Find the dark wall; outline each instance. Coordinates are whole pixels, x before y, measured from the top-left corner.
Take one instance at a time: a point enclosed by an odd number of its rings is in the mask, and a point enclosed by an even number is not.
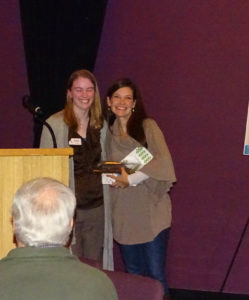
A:
[[[75,0],[71,1],[65,0],[20,0],[20,7],[26,57],[31,99],[32,103],[41,107],[44,114],[44,120],[53,113],[60,110],[64,107],[66,98],[66,87],[67,79],[73,71],[84,68],[89,70],[93,69],[96,57],[104,16],[106,4],[107,0]],[[34,148],[39,146],[40,136],[42,126],[36,123],[35,130]]]
[[[44,110],[45,114],[49,115],[63,108],[66,100],[65,92],[67,79],[72,72],[81,68],[92,70],[94,66],[105,10],[106,0],[74,0],[70,1],[66,0],[20,0],[20,9],[21,15],[28,74],[31,96],[34,104],[39,104]]]
[[[39,143],[39,137],[41,126],[34,126],[32,115],[22,107],[22,96],[31,94],[31,102],[35,105],[39,105],[42,109],[45,117],[61,109],[65,103],[66,81],[72,71],[82,68],[93,69],[95,61],[107,0],[75,0],[71,1],[65,0],[60,1],[52,0],[12,0],[1,4],[0,15],[1,19],[0,52],[0,60],[2,69],[0,94],[2,99],[1,114],[1,134],[0,147],[10,148],[37,147]]]
[[[249,41],[248,37],[249,19],[249,2],[240,0],[208,0],[204,1],[196,0],[167,1],[163,0],[127,0],[121,1],[109,0],[102,38],[96,62],[95,73],[100,84],[102,96],[114,78],[129,76],[135,80],[141,88],[149,114],[157,120],[165,135],[174,160],[178,181],[171,193],[173,205],[173,220],[168,259],[168,274],[170,287],[175,288],[218,291],[221,287],[242,231],[249,214],[249,195],[248,180],[249,176],[248,157],[242,156],[249,94]],[[249,232],[247,231],[225,287],[226,292],[249,293]]]
[[[24,53],[20,19],[18,2],[17,0],[1,1],[0,18],[1,22],[0,31],[0,64],[1,68],[0,77],[1,81],[0,94],[1,107],[0,110],[1,114],[0,123],[1,132],[0,137],[0,148],[25,148],[32,147],[32,141],[33,137],[32,130],[32,117],[22,106],[22,96],[28,93],[28,87]]]

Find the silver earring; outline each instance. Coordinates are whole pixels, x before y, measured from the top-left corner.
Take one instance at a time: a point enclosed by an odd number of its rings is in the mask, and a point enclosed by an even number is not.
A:
[[[135,109],[133,106],[132,111],[134,114]]]

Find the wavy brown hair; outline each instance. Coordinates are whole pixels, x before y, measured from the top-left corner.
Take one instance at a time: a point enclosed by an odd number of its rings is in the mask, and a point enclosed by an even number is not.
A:
[[[107,92],[106,99],[107,97],[111,98],[114,93],[119,89],[124,87],[128,87],[132,90],[133,94],[133,101],[137,101],[134,109],[127,123],[127,133],[136,140],[144,146],[146,146],[146,139],[143,126],[143,121],[148,117],[143,104],[141,94],[137,86],[128,78],[122,78],[114,82]],[[106,119],[108,123],[109,128],[112,126],[116,118],[115,114],[108,108],[107,101],[105,101],[103,111]]]
[[[91,106],[89,114],[90,120],[90,127],[96,129],[101,129],[103,126],[103,120],[101,104],[100,96],[98,87],[96,79],[94,75],[89,71],[85,69],[81,69],[76,71],[71,74],[68,80],[67,85],[67,90],[71,90],[74,81],[80,77],[89,79],[92,83],[94,86],[95,93],[94,100]],[[77,130],[78,126],[78,123],[75,114],[73,110],[73,103],[72,98],[67,95],[67,101],[64,110],[64,120],[67,125],[74,130]]]

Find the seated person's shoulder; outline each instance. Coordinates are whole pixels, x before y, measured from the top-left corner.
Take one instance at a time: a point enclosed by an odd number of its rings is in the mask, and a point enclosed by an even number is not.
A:
[[[82,278],[82,281],[87,282],[88,282],[88,288],[92,287],[96,292],[99,291],[106,291],[104,292],[108,294],[113,296],[108,299],[109,298],[102,298],[110,300],[114,299],[118,299],[117,297],[116,290],[111,279],[102,271],[85,263],[81,262],[77,260],[75,263],[75,267],[74,270],[77,274],[78,278]]]

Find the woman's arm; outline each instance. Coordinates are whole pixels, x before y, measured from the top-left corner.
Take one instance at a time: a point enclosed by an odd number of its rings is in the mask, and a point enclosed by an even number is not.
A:
[[[153,159],[141,169],[139,170],[144,173],[150,177],[162,181],[169,181],[173,182],[176,181],[175,173],[172,158],[165,140],[164,136],[162,132],[155,121],[151,119],[146,119],[144,122],[144,127],[148,149],[152,153]]]
[[[125,170],[125,168],[121,168],[121,172],[120,176],[110,175],[106,175],[109,177],[115,180],[111,185],[111,186],[115,187],[119,187],[124,188],[128,186],[135,186],[140,183],[149,178],[149,176],[139,171],[136,171],[135,173],[128,175],[128,174]]]
[[[174,169],[173,162],[162,132],[154,120],[150,119],[146,119],[144,122],[144,127],[148,149],[153,155],[153,159],[146,165],[134,174],[128,175],[124,168],[119,176],[107,175],[116,181],[111,185],[114,187],[119,187],[123,188],[141,183],[142,182],[149,178],[157,180],[163,182],[168,182],[169,186],[170,184],[176,181]]]

